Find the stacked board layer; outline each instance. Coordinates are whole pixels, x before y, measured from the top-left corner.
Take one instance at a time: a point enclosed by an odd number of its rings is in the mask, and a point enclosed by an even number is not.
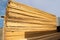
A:
[[[7,7],[6,12],[5,21],[4,34],[4,40],[25,40],[23,39],[27,40],[25,39],[28,32],[30,33],[31,32],[32,33],[45,31],[43,32],[48,31],[56,30],[56,16],[51,14],[37,9],[27,6],[23,4],[12,1],[9,1]],[[26,34],[26,35],[25,36],[25,34]]]

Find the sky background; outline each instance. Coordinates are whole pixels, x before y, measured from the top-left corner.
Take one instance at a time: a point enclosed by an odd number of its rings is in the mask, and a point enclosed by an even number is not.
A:
[[[14,0],[14,1],[28,5],[41,10],[45,11],[49,13],[51,13],[57,16],[58,17],[60,17],[60,0]],[[0,16],[5,15],[6,9],[7,4],[8,0],[0,0]],[[3,25],[3,22],[4,20],[0,18],[0,27],[4,26]]]

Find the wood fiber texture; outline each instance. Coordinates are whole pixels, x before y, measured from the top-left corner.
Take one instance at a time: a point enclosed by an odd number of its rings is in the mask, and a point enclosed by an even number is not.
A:
[[[49,31],[56,30],[56,16],[52,14],[39,10],[35,8],[30,7],[23,4],[11,1],[9,1],[7,6],[5,18],[5,23],[4,32],[4,36],[5,38],[3,39],[8,40],[21,40],[25,39],[25,38],[27,34],[31,35],[28,33],[34,32],[32,33],[38,32],[39,35],[40,31],[42,32],[42,31],[46,32],[44,31]]]

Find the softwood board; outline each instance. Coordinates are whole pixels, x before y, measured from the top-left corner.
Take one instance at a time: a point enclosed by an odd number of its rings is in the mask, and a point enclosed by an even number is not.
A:
[[[41,16],[40,14],[40,17],[45,18],[48,20],[50,20],[48,19],[53,20],[57,18],[49,17],[48,18],[45,16]],[[38,16],[37,18],[39,18]],[[33,14],[32,13],[32,15],[33,15]],[[50,19],[51,18],[53,19]]]
[[[22,31],[18,32],[15,31],[15,32],[6,32],[5,40],[23,40],[23,39],[33,38],[38,36],[42,36],[42,35],[49,34],[52,32],[53,34],[55,31],[53,31],[53,32],[50,30],[50,31],[46,31],[46,32],[45,31],[29,31],[29,32],[22,32]],[[51,31],[51,32],[50,31]],[[45,32],[45,33],[44,32]],[[49,32],[49,33],[48,33]],[[13,34],[12,33],[13,33]]]
[[[57,16],[50,14],[49,14],[46,12],[33,8],[20,3],[15,2],[11,1],[10,0],[8,7],[9,5],[15,8],[24,10],[28,12],[30,12],[28,11],[38,14],[46,16],[45,15],[47,16],[48,15],[49,16],[51,16],[55,18]],[[47,15],[46,15],[46,14],[47,14]]]
[[[28,28],[24,27],[21,27],[21,26],[17,28],[18,27],[13,27],[9,26],[11,27],[8,26],[5,31],[10,32],[15,32],[13,31],[17,32],[21,32],[21,31],[25,32],[29,31],[27,32],[32,31],[49,31],[56,30],[56,28],[52,27],[47,27],[49,26],[43,27],[41,25],[41,28],[31,27],[26,27]],[[7,30],[7,28],[8,28],[8,29]]]
[[[42,31],[46,30],[44,31],[49,30],[56,30],[56,26],[52,25],[38,25],[32,24],[20,23],[16,23],[8,22],[7,25],[6,29],[7,28],[6,30],[8,31],[9,29],[11,32],[12,28],[14,30],[15,28],[15,31]]]
[[[31,19],[33,18],[27,18],[17,17],[19,18],[16,17],[10,16],[6,18],[7,20],[11,19],[14,20],[12,19],[17,19],[18,21],[21,20],[33,20],[37,21],[48,22],[54,22],[54,21],[50,21],[42,19],[38,20],[40,19],[35,18]],[[57,22],[55,22],[55,23],[56,23]]]
[[[5,40],[20,40],[25,38],[25,32],[6,32],[5,35]]]
[[[39,25],[43,24],[50,25],[48,24],[52,25],[56,25],[56,22],[45,22],[41,21],[31,20],[25,20],[19,19],[21,20],[15,19],[7,19],[7,21],[19,23],[23,22],[21,23],[28,23],[39,24]]]
[[[7,8],[8,11],[13,12],[20,14],[23,14],[31,17],[42,18],[46,19],[55,20],[56,18],[45,16],[34,14],[27,12],[19,10],[18,10],[11,8]]]
[[[56,30],[56,16],[43,11],[30,7],[23,4],[11,1],[9,1],[7,6],[5,18],[5,19],[4,23],[5,22],[4,26],[5,24],[4,31],[4,38],[5,36],[4,40],[26,40],[26,38],[24,38],[28,35],[26,33],[30,34],[29,33],[29,32],[33,33],[31,32],[35,33],[33,32],[39,32],[46,31],[44,32],[49,31]]]
[[[5,28],[5,32],[23,32],[21,31],[25,32],[36,31],[49,31],[56,30],[56,28],[54,27],[46,27],[48,26],[39,28],[34,27],[36,28],[32,27],[31,28],[29,27],[20,27],[22,26],[18,27],[11,27],[11,25],[9,29],[9,26]],[[8,29],[7,30],[7,28],[8,28]]]
[[[48,22],[57,23],[55,21],[51,21],[43,19],[31,18],[26,18],[18,17],[18,18],[13,16],[9,16],[8,15],[7,20],[16,20],[17,21],[21,20],[24,21],[22,20],[28,21],[32,20],[42,22]]]
[[[43,25],[43,26],[48,24],[39,24],[41,25],[30,23],[22,23],[24,22],[19,23],[15,22],[7,22],[7,25],[10,26],[10,25],[13,26],[18,26],[16,25],[21,26],[38,26]],[[55,26],[57,25],[53,25],[49,24],[49,26]]]
[[[52,22],[51,21],[53,22],[56,22],[56,18],[54,21],[52,20],[45,19],[41,18],[36,18],[23,15],[21,15],[9,12],[8,14],[10,18],[11,17],[21,18],[25,19],[23,18],[28,19],[34,19],[39,20],[48,21]]]
[[[15,12],[10,12],[7,14],[11,17],[13,17],[20,18],[18,17],[23,18],[34,19],[40,19],[38,20],[42,19],[40,20],[45,20],[47,19],[40,18],[32,17],[24,15],[18,14],[13,13]]]
[[[40,17],[41,18],[30,16],[22,14],[20,14],[16,13],[16,14],[13,12],[8,12],[8,14],[11,18],[11,15],[13,17],[22,18],[20,17],[24,18],[33,19],[44,20],[48,21],[52,21],[56,22],[56,19],[52,20],[54,19],[48,19]]]

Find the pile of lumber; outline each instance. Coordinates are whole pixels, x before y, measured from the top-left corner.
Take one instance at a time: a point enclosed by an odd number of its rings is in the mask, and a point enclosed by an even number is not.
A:
[[[7,6],[5,20],[4,33],[5,40],[24,40],[25,39],[26,40],[27,36],[26,38],[27,33],[32,33],[33,33],[32,36],[34,34],[35,36],[34,32],[35,34],[37,31],[37,35],[38,33],[41,34],[39,33],[45,31],[43,32],[48,31],[56,30],[56,16],[46,12],[39,10],[35,8],[30,7],[23,4],[12,1],[9,1]],[[30,35],[32,35],[30,34],[28,34]],[[25,34],[26,34],[26,35],[25,36]]]

